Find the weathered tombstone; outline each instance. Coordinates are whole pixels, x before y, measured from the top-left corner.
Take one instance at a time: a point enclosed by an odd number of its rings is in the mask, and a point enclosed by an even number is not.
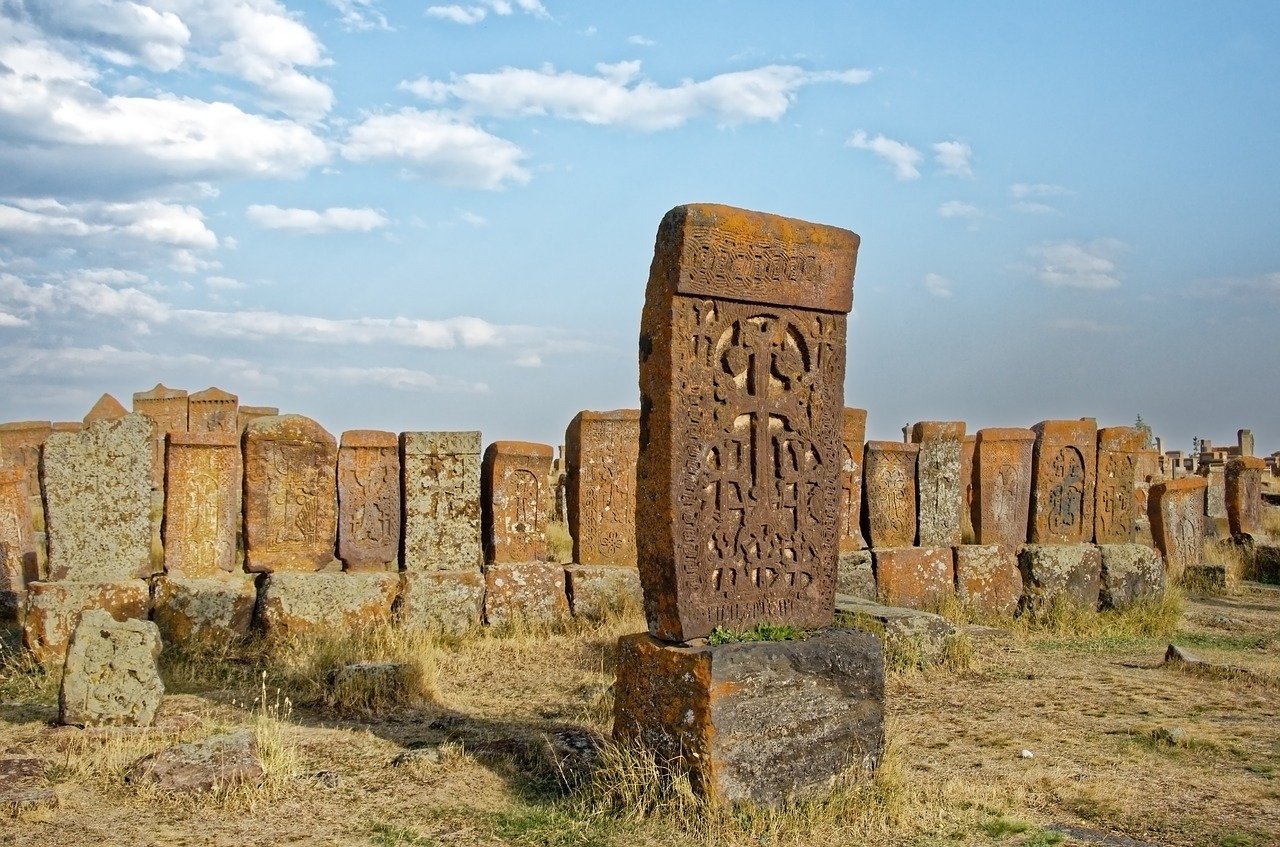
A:
[[[863,507],[867,537],[873,550],[877,548],[910,547],[915,543],[917,530],[917,509],[916,476],[919,445],[888,441],[870,441],[866,444],[864,456],[864,484]]]
[[[434,629],[448,634],[459,635],[480,626],[483,616],[486,576],[477,569],[464,571],[406,571],[401,574],[400,592],[395,609],[399,624],[402,628],[412,630]]]
[[[85,612],[93,610],[104,610],[120,621],[130,618],[147,619],[150,607],[149,583],[141,578],[116,582],[38,581],[29,583],[23,620],[23,647],[45,668],[61,665],[66,658],[68,645],[76,626]]]
[[[1242,457],[1253,457],[1255,454],[1255,441],[1253,433],[1250,429],[1240,429],[1237,433],[1239,455]]]
[[[962,514],[964,503],[964,490],[962,474],[962,457],[965,423],[961,421],[939,422],[915,422],[911,431],[911,441],[919,446],[917,479],[918,544],[922,547],[959,545],[962,540]]]
[[[1198,566],[1203,558],[1206,480],[1199,476],[1190,476],[1153,485],[1149,494],[1155,503],[1151,509],[1153,534],[1157,546],[1164,558],[1167,576],[1171,581],[1180,578],[1188,568]]]
[[[924,610],[935,609],[948,597],[955,594],[955,571],[952,547],[913,547],[879,548],[872,547],[872,555],[878,596],[882,601],[892,605]]]
[[[38,499],[41,495],[39,472],[41,447],[52,431],[52,424],[47,421],[25,421],[0,424],[0,467],[21,467],[23,470],[27,496]]]
[[[580,565],[636,565],[635,476],[639,445],[639,410],[620,410],[610,412],[582,411],[575,416],[566,430],[566,446],[568,523],[573,542],[573,560]]]
[[[35,539],[29,507],[24,469],[20,467],[0,468],[0,620],[14,618],[24,602],[26,582],[38,579]]]
[[[546,526],[552,506],[547,478],[553,451],[549,445],[515,441],[498,441],[489,445],[484,454],[481,471],[481,518],[486,564],[545,561],[547,555]]]
[[[1155,543],[1153,538],[1149,513],[1150,491],[1151,484],[1165,480],[1166,474],[1161,470],[1160,455],[1157,451],[1147,449],[1138,453],[1135,483],[1136,518],[1135,523],[1135,542],[1154,548]]]
[[[235,434],[219,432],[171,432],[167,439],[167,475],[165,517],[163,530],[165,571],[170,575],[200,578],[226,575],[238,571],[237,546],[241,515],[242,467],[240,440]]]
[[[983,545],[998,544],[1015,547],[1027,541],[1032,475],[1032,456],[1035,437],[1033,430],[1013,428],[988,428],[977,431],[975,441],[975,485],[973,519],[976,543]]]
[[[343,432],[338,455],[337,480],[338,502],[338,555],[348,571],[374,570],[397,571],[401,534],[400,464],[397,434],[366,429]]]
[[[148,576],[156,571],[151,559],[151,425],[142,415],[131,414],[118,419],[98,421],[79,433],[53,433],[47,439],[41,456],[49,541],[49,579],[110,582]]]
[[[1024,586],[1022,604],[1024,610],[1040,612],[1047,611],[1059,602],[1092,611],[1098,609],[1102,588],[1102,556],[1099,548],[1092,544],[1041,544],[1029,543],[1018,549],[1018,559]]]
[[[406,571],[478,571],[483,563],[480,512],[480,432],[406,432],[400,435],[404,518],[404,567]]]
[[[806,628],[831,625],[840,534],[845,316],[850,307],[858,236],[844,230],[720,206],[698,205],[674,208],[660,224],[640,328],[641,439],[637,475],[637,546],[649,631],[619,640],[614,738],[653,754],[661,766],[688,772],[696,792],[722,801],[775,804],[827,792],[834,777],[852,764],[874,765],[883,745],[883,656],[878,640],[866,633],[827,629],[800,640],[695,646],[666,643],[704,637],[719,625],[735,631],[768,622]]]
[[[1157,598],[1164,592],[1166,579],[1164,563],[1158,551],[1142,544],[1101,544],[1099,548],[1101,555],[1101,606],[1105,609],[1124,609],[1144,600]]]
[[[1104,427],[1097,431],[1097,467],[1095,493],[1094,536],[1098,544],[1131,544],[1138,540],[1137,527],[1139,515],[1136,491],[1140,483],[1139,470],[1148,435],[1137,427]]]
[[[861,525],[863,465],[867,410],[846,407],[843,411],[842,439],[843,453],[843,462],[841,470],[841,495],[840,506],[841,532],[839,542],[840,553],[846,554],[866,548],[867,543],[863,535]]]
[[[107,611],[91,610],[84,613],[71,638],[59,695],[59,722],[65,725],[90,726],[150,726],[165,693],[156,663],[162,647],[159,631],[152,621],[132,619],[118,621]]]
[[[1029,542],[1036,544],[1075,544],[1091,542],[1094,530],[1094,509],[1097,439],[1097,425],[1090,419],[1044,421],[1034,425],[1036,438],[1032,467],[1032,488]]]
[[[975,481],[974,475],[975,469],[976,435],[967,435],[962,442],[960,479],[963,493],[962,522],[962,542],[968,544],[975,543],[976,539],[973,520]]]
[[[279,416],[280,413],[278,407],[254,406],[244,406],[242,405],[237,407],[237,426],[240,433],[244,432],[250,422],[262,417],[268,417]]]
[[[962,603],[983,614],[1010,617],[1017,611],[1023,590],[1023,580],[1018,565],[1015,548],[1007,545],[992,544],[988,545],[961,545],[954,548],[957,596]]]
[[[1265,464],[1264,460],[1248,455],[1229,460],[1225,465],[1224,496],[1230,532],[1232,536],[1253,536],[1261,533],[1261,479]]]
[[[118,400],[108,393],[104,393],[84,417],[83,424],[88,425],[97,421],[105,421],[117,420],[129,413]]]
[[[273,637],[295,635],[313,632],[339,633],[359,630],[392,620],[393,607],[400,585],[400,575],[386,572],[357,572],[308,573],[275,571],[263,580],[257,614],[259,623],[266,634]]]
[[[336,505],[336,440],[315,421],[298,415],[259,418],[248,425],[244,438],[245,506],[244,526],[247,569],[254,572],[317,571],[340,566],[334,557],[337,524]]]
[[[153,424],[153,488],[159,490],[164,486],[166,435],[170,433],[185,433],[188,429],[188,392],[180,389],[170,389],[159,383],[148,392],[138,392],[133,395],[133,411],[148,418]]]
[[[194,432],[224,432],[239,433],[238,408],[238,397],[215,387],[189,395],[189,431]]]
[[[1225,520],[1227,516],[1225,494],[1225,466],[1222,461],[1214,460],[1205,461],[1202,455],[1202,460],[1199,470],[1199,474],[1206,482],[1205,515],[1209,518],[1217,520]]]

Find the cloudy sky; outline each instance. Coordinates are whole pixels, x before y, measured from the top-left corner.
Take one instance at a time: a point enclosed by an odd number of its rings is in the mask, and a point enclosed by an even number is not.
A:
[[[1280,450],[1280,164],[1280,4],[1086,3],[667,3],[598,4],[532,0],[463,0],[451,5],[383,0],[0,0],[0,419],[79,419],[104,390],[124,401],[158,382],[195,391],[215,384],[254,404],[310,415],[330,429],[481,429],[486,437],[558,441],[575,411],[637,406],[635,338],[655,229],[665,210],[685,202],[720,202],[848,227],[863,236],[850,331],[847,403],[868,408],[871,437],[894,437],[912,419],[965,419],[972,429],[1086,415],[1125,425],[1141,414],[1174,450],[1197,436],[1232,441],[1237,427],[1253,427],[1260,451]]]

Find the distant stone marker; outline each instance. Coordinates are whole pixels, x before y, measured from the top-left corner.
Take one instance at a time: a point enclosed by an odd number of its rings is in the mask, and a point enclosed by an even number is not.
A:
[[[376,570],[397,571],[401,536],[400,461],[396,433],[367,430],[354,430],[343,433],[338,455],[337,483],[338,491],[338,554],[347,570]]]
[[[480,486],[481,468],[479,431],[456,432],[405,432],[400,435],[404,521],[404,567],[406,571],[478,571],[482,565]]]
[[[1146,449],[1147,433],[1135,427],[1105,427],[1097,431],[1097,463],[1094,536],[1097,544],[1129,544],[1137,541],[1138,501],[1136,492],[1139,482],[1139,469]]]
[[[998,544],[1014,548],[1027,541],[1032,477],[1032,456],[1036,435],[1031,429],[1005,428],[990,428],[977,431],[975,442],[975,484],[973,518],[976,543],[985,545]]]
[[[873,550],[879,548],[913,547],[917,533],[917,466],[919,445],[892,441],[870,441],[866,444],[864,458],[864,503],[868,540]]]
[[[866,548],[867,544],[861,529],[863,464],[867,410],[845,407],[843,414],[842,440],[844,457],[841,472],[841,506],[840,510],[841,530],[839,544],[841,553],[850,553]]]
[[[962,540],[962,518],[965,490],[961,472],[963,444],[966,424],[962,421],[923,421],[913,424],[911,432],[911,442],[919,445],[917,473],[918,543],[921,547],[959,545]]]
[[[247,569],[256,572],[293,571],[315,571],[337,567],[335,553],[337,522],[336,461],[337,441],[315,421],[298,415],[259,418],[249,424],[244,437],[245,488],[246,497],[244,523]]]
[[[189,430],[193,432],[223,432],[236,433],[240,432],[238,417],[238,396],[214,387],[190,395],[188,399],[189,407]]]
[[[1167,576],[1170,581],[1178,580],[1188,568],[1199,566],[1203,558],[1206,480],[1199,476],[1190,476],[1151,485],[1150,496],[1154,502],[1152,513],[1152,529],[1156,543],[1164,558]]]
[[[497,441],[485,449],[481,472],[481,518],[486,564],[500,564],[545,561],[547,554],[546,525],[553,507],[549,475],[553,451],[550,445],[515,441]]]
[[[118,400],[108,393],[104,393],[85,416],[82,422],[86,425],[103,420],[117,420],[129,413]]]
[[[37,556],[24,469],[20,467],[0,468],[0,620],[13,618],[24,602],[26,582],[37,579]]]
[[[635,476],[639,445],[639,410],[619,410],[610,412],[581,411],[575,416],[566,431],[567,499],[568,522],[574,545],[573,560],[580,565],[636,565]]]
[[[1070,544],[1089,543],[1093,538],[1097,437],[1097,426],[1091,419],[1042,421],[1032,428],[1036,434],[1032,471],[1033,485],[1032,489],[1029,542],[1036,544]]]
[[[1264,460],[1247,455],[1230,459],[1225,466],[1224,496],[1229,528],[1232,536],[1257,535],[1262,531],[1261,514],[1261,476],[1266,467]]]
[[[153,424],[153,489],[162,489],[165,472],[166,435],[170,433],[184,433],[188,431],[188,392],[180,389],[170,389],[159,383],[151,391],[133,393],[133,411],[148,418]]]
[[[165,570],[168,574],[196,578],[221,576],[237,571],[237,537],[241,519],[242,464],[240,440],[236,434],[171,432],[168,436],[166,501],[163,538]]]
[[[640,351],[641,437],[637,477],[637,548],[650,633],[673,642],[704,636],[718,625],[737,629],[768,621],[817,628],[832,623],[839,525],[846,314],[850,310],[858,237],[847,230],[710,204],[677,207],[667,214],[659,227],[641,324]]]

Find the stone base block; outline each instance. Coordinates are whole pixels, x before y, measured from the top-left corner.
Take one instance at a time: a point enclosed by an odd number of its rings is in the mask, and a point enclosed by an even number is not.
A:
[[[1280,584],[1280,546],[1253,542],[1245,552],[1245,575],[1248,579],[1271,584]]]
[[[1194,565],[1187,567],[1181,578],[1182,584],[1194,591],[1222,592],[1226,590],[1230,581],[1227,567],[1220,565]]]
[[[222,644],[249,635],[257,599],[257,589],[253,576],[231,575],[226,578],[197,579],[163,575],[155,581],[153,588],[153,620],[158,626],[165,643],[189,646]]]
[[[59,722],[65,725],[88,726],[150,726],[165,693],[156,662],[161,651],[160,633],[152,621],[131,619],[117,622],[106,610],[89,610],[83,614],[75,630],[69,647],[59,695]]]
[[[527,562],[515,564],[492,564],[485,567],[486,590],[485,597],[485,620],[491,625],[499,625],[520,618],[531,621],[548,621],[569,615],[564,565],[541,562]]]
[[[841,552],[838,559],[836,585],[836,593],[869,599],[876,599],[876,584],[872,561],[871,550],[863,549],[855,551]]]
[[[837,612],[868,617],[879,624],[883,629],[886,638],[899,638],[911,640],[919,645],[927,660],[933,661],[940,657],[948,639],[958,633],[957,628],[940,615],[908,608],[882,605],[870,600],[837,594],[835,602]]]
[[[147,582],[140,579],[109,583],[57,581],[53,582],[33,582],[28,584],[23,630],[23,643],[38,662],[47,667],[61,664],[65,659],[72,635],[83,613],[90,610],[105,610],[116,620],[148,619],[150,606],[150,594]]]
[[[566,588],[572,614],[576,617],[598,620],[602,619],[612,611],[630,608],[638,610],[643,607],[643,596],[637,568],[613,565],[601,565],[595,566],[573,564],[565,567]]]
[[[788,800],[822,796],[835,776],[850,766],[874,767],[884,743],[884,662],[881,641],[869,633],[840,629],[813,632],[807,639],[789,642],[756,642],[694,647],[667,644],[644,633],[620,638],[617,670],[614,741],[640,748],[674,771],[688,773],[695,790],[705,797],[725,802],[776,806]]]
[[[1028,544],[1019,549],[1018,560],[1024,583],[1022,606],[1023,611],[1046,609],[1060,598],[1076,606],[1093,610],[1098,607],[1101,588],[1101,556],[1097,547],[1091,544],[1070,545]]]
[[[258,611],[260,625],[268,635],[277,636],[325,632],[340,634],[362,626],[390,620],[400,581],[398,573],[312,573],[278,572],[268,575],[262,585]]]
[[[1165,571],[1163,559],[1157,550],[1141,544],[1098,545],[1101,557],[1101,586],[1100,599],[1102,608],[1122,609],[1132,605],[1139,600],[1159,597],[1163,594],[1165,586]]]
[[[1016,550],[1002,545],[961,545],[954,548],[957,593],[960,600],[982,613],[999,616],[1013,616],[1017,611],[1023,591],[1023,578],[1019,569]]]
[[[949,595],[954,594],[954,566],[951,547],[901,547],[897,548],[872,548],[872,557],[878,597],[888,603],[918,609],[935,608]]]
[[[397,615],[400,627],[417,630],[425,629],[436,630],[452,635],[459,635],[480,626],[484,610],[485,578],[479,570],[467,571],[406,572],[400,575],[401,583],[400,598],[397,604]]]

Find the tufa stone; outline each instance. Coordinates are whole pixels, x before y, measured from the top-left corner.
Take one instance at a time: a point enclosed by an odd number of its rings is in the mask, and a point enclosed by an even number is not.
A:
[[[160,634],[155,624],[148,620],[127,619],[119,622],[106,610],[91,610],[84,613],[74,631],[67,654],[59,696],[59,722],[65,725],[88,726],[150,726],[164,694],[164,686],[160,678],[157,663],[161,648]]]

